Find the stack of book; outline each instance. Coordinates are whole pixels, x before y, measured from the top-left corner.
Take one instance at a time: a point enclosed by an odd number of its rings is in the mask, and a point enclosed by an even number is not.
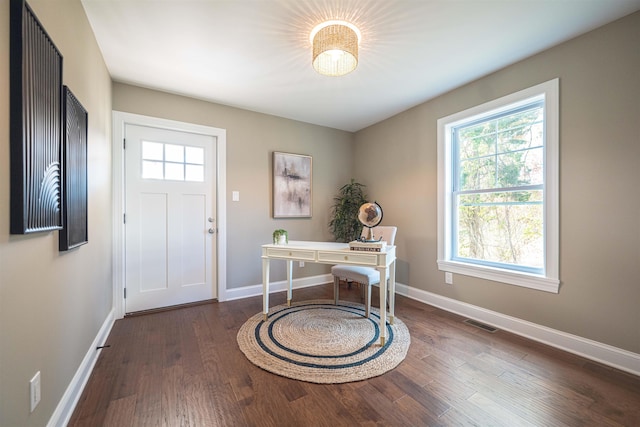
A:
[[[382,252],[386,250],[386,241],[365,242],[359,241],[351,241],[349,245],[350,250],[358,251],[373,252]]]

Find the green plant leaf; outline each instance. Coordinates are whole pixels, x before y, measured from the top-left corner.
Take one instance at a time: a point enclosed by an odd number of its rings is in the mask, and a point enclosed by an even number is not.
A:
[[[330,229],[336,241],[341,242],[349,242],[355,240],[361,235],[362,225],[358,219],[358,211],[361,205],[367,202],[367,197],[363,190],[366,186],[351,179],[350,183],[346,184],[339,189],[338,193],[334,198],[334,205],[332,206],[331,217],[329,224]]]

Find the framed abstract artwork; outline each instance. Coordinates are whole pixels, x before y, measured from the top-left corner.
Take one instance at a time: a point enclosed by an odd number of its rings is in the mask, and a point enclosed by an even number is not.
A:
[[[312,216],[312,156],[275,152],[273,154],[273,218],[303,218]]]
[[[62,160],[61,155],[62,127],[62,76],[62,56],[25,0],[10,0],[10,180],[10,231],[13,235],[61,229],[62,225],[61,186]]]
[[[63,112],[64,120],[62,154],[63,162],[62,185],[62,228],[59,233],[59,251],[65,251],[76,247],[88,242],[87,221],[87,151],[88,117],[87,112],[68,87],[64,85],[64,107]]]

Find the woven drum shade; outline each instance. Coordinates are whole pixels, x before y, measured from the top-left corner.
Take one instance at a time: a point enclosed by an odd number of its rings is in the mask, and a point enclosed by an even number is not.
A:
[[[350,73],[357,67],[358,59],[358,36],[354,30],[347,25],[337,24],[333,24],[320,29],[313,37],[313,58],[312,63],[315,70],[319,73],[328,76],[341,76]]]

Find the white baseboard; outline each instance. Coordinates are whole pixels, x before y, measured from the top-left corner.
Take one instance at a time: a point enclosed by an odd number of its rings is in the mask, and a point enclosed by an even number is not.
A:
[[[115,312],[113,309],[108,315],[80,365],[48,423],[46,427],[63,427],[67,425],[94,367],[100,352],[95,349],[104,344],[112,328],[115,321]]]
[[[426,304],[466,317],[527,338],[586,358],[635,375],[640,376],[640,354],[635,353],[585,338],[486,309],[433,293],[417,289],[401,283],[396,283],[396,293]],[[255,285],[226,291],[227,300],[238,299],[255,296],[262,295],[262,285]],[[293,288],[300,288],[324,284],[334,281],[331,274],[295,279],[293,283]],[[280,292],[286,290],[286,281],[279,281],[270,283],[270,292]]]
[[[247,286],[246,287],[230,289],[225,290],[225,301],[227,301],[262,295],[262,284]],[[331,282],[333,282],[333,276],[329,274],[293,279],[293,288],[296,289],[314,286]],[[269,283],[270,293],[286,291],[287,289],[287,280],[272,282]]]
[[[635,375],[640,376],[640,355],[629,351],[578,336],[567,333],[486,309],[429,292],[413,288],[403,284],[396,283],[396,293],[407,297],[442,309],[495,327],[560,349],[615,368]]]

